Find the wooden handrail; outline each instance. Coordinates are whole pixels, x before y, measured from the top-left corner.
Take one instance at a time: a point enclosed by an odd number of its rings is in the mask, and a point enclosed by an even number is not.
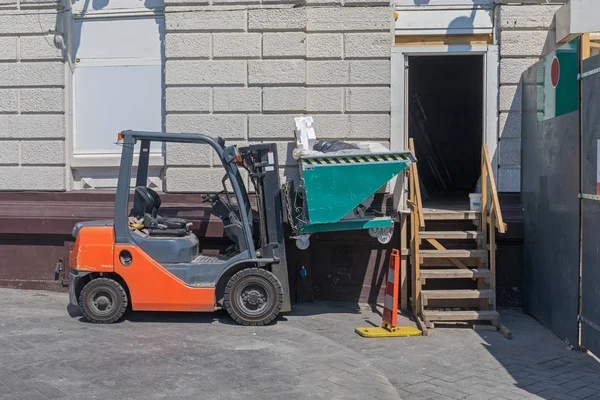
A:
[[[489,181],[489,196],[492,204],[489,210],[490,216],[493,222],[491,228],[492,229],[497,228],[499,233],[506,233],[506,224],[504,223],[499,201],[497,189],[489,155],[487,146],[485,143],[482,147],[482,152],[481,156],[482,166],[481,184],[482,192],[482,228],[488,223],[487,216],[487,212],[488,190],[487,185]]]

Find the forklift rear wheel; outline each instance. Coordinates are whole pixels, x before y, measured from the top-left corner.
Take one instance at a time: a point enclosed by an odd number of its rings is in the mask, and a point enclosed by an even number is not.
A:
[[[128,296],[122,285],[113,279],[103,278],[98,278],[92,280],[86,284],[81,292],[79,299],[79,304],[82,314],[89,322],[105,324],[117,322],[124,314],[127,308],[128,302]]]
[[[245,325],[259,326],[266,325],[274,321],[279,313],[283,303],[284,294],[282,285],[275,275],[265,269],[255,268],[248,268],[240,271],[232,276],[225,287],[224,298],[224,304],[228,312],[233,319],[240,324]]]

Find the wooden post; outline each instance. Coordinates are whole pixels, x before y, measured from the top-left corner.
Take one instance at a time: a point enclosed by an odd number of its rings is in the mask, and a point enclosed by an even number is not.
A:
[[[480,228],[483,233],[482,237],[481,242],[482,249],[486,249],[487,241],[487,200],[488,196],[487,187],[487,175],[486,160],[485,149],[486,148],[482,147],[481,160],[481,191],[482,195],[481,210],[481,223]]]
[[[414,191],[413,192],[412,199],[417,206],[418,214],[418,219],[419,227],[422,228],[425,226],[424,217],[422,213],[422,203],[420,189],[420,184],[417,170],[418,171],[417,167],[415,163],[411,164],[412,168],[410,171],[411,177],[412,178]],[[409,149],[412,153],[416,155],[413,138],[409,138]]]
[[[591,40],[590,33],[583,33],[581,36],[581,55],[582,61],[587,59],[591,57]]]
[[[480,228],[483,233],[480,245],[483,250],[488,250],[487,244],[488,230],[488,214],[487,210],[488,196],[488,189],[487,185],[488,181],[487,158],[486,149],[485,145],[482,146],[481,159],[481,190],[482,194]],[[489,309],[489,303],[487,299],[483,299],[479,301],[479,309],[485,310]],[[477,282],[478,289],[485,289],[487,285],[484,279],[480,278]],[[485,267],[489,268],[489,257],[487,264]]]
[[[421,264],[420,257],[419,248],[420,244],[419,229],[419,211],[417,207],[417,211],[412,214],[415,214],[413,230],[414,230],[414,270],[414,277],[413,281],[415,284],[415,302],[417,310],[414,315],[420,316],[422,315],[421,288],[420,265]]]
[[[408,257],[404,250],[407,250],[407,221],[406,214],[402,213],[399,214],[400,220],[400,246],[401,250],[400,269],[400,310],[408,310],[408,292],[407,269],[407,261]]]
[[[489,255],[490,253],[489,261],[491,277],[490,278],[490,287],[494,292],[494,296],[492,300],[491,309],[496,311],[496,235],[495,218],[492,213],[491,218],[493,223],[490,228],[490,246]]]
[[[420,267],[421,262],[419,253],[420,241],[419,232],[425,225],[420,194],[420,184],[416,164],[412,163],[409,168],[410,193],[411,205],[411,264],[412,286],[412,306],[413,312],[417,318],[422,314],[421,288]],[[409,150],[415,154],[414,140],[410,137],[409,142]]]
[[[416,274],[416,270],[415,265],[416,265],[415,254],[415,241],[414,228],[416,221],[414,211],[411,211],[410,216],[411,225],[410,242],[410,253],[411,277],[412,281],[411,290],[411,295],[412,299],[411,303],[411,307],[414,314],[417,315],[417,295],[416,297],[417,289],[417,283],[415,279]]]

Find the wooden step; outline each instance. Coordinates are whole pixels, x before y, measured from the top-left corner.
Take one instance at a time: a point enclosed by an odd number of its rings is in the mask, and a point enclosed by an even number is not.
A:
[[[423,209],[423,214],[424,220],[475,220],[480,217],[480,213],[475,211],[455,211],[445,210],[427,209]]]
[[[440,269],[444,267],[455,268],[458,266],[449,259],[439,258],[421,258],[422,263],[421,264],[422,267],[431,267],[434,269]],[[459,260],[467,267],[481,268],[482,260],[477,258],[464,258]]]
[[[423,312],[423,316],[426,322],[437,321],[464,321],[487,320],[497,321],[499,314],[495,311],[447,311],[425,310]]]
[[[479,231],[423,231],[419,233],[420,238],[425,239],[479,239],[483,238],[483,232]]]
[[[471,258],[475,257],[480,258],[485,258],[487,255],[487,251],[478,249],[471,250],[459,249],[455,249],[453,250],[419,250],[420,257],[425,258]]]
[[[488,269],[420,269],[420,275],[422,279],[466,279],[487,278],[491,278],[491,271]]]
[[[424,299],[485,299],[489,299],[494,297],[494,291],[491,289],[456,289],[454,290],[422,290],[421,293]]]

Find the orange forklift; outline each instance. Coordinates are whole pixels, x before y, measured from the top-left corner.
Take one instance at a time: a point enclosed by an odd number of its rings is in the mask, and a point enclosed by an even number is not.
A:
[[[79,306],[84,317],[92,323],[113,323],[121,319],[128,309],[152,311],[212,311],[224,307],[235,321],[244,325],[265,325],[273,321],[279,313],[291,310],[288,275],[284,240],[282,202],[275,144],[261,144],[244,147],[226,146],[224,141],[200,134],[168,134],[151,132],[125,131],[119,134],[122,152],[113,220],[81,222],[74,226],[75,244],[69,258],[69,295],[71,304]],[[150,148],[152,142],[203,144],[212,148],[224,167],[223,190],[219,193],[203,196],[202,203],[210,203],[215,214],[223,221],[225,234],[234,243],[225,254],[217,256],[203,255],[199,250],[199,239],[191,230],[192,222],[178,218],[164,218],[160,216],[161,197],[147,186]],[[240,168],[246,168],[256,191],[259,233],[253,231],[253,213]],[[136,181],[132,205],[130,201],[132,167],[136,152],[139,152]]]

